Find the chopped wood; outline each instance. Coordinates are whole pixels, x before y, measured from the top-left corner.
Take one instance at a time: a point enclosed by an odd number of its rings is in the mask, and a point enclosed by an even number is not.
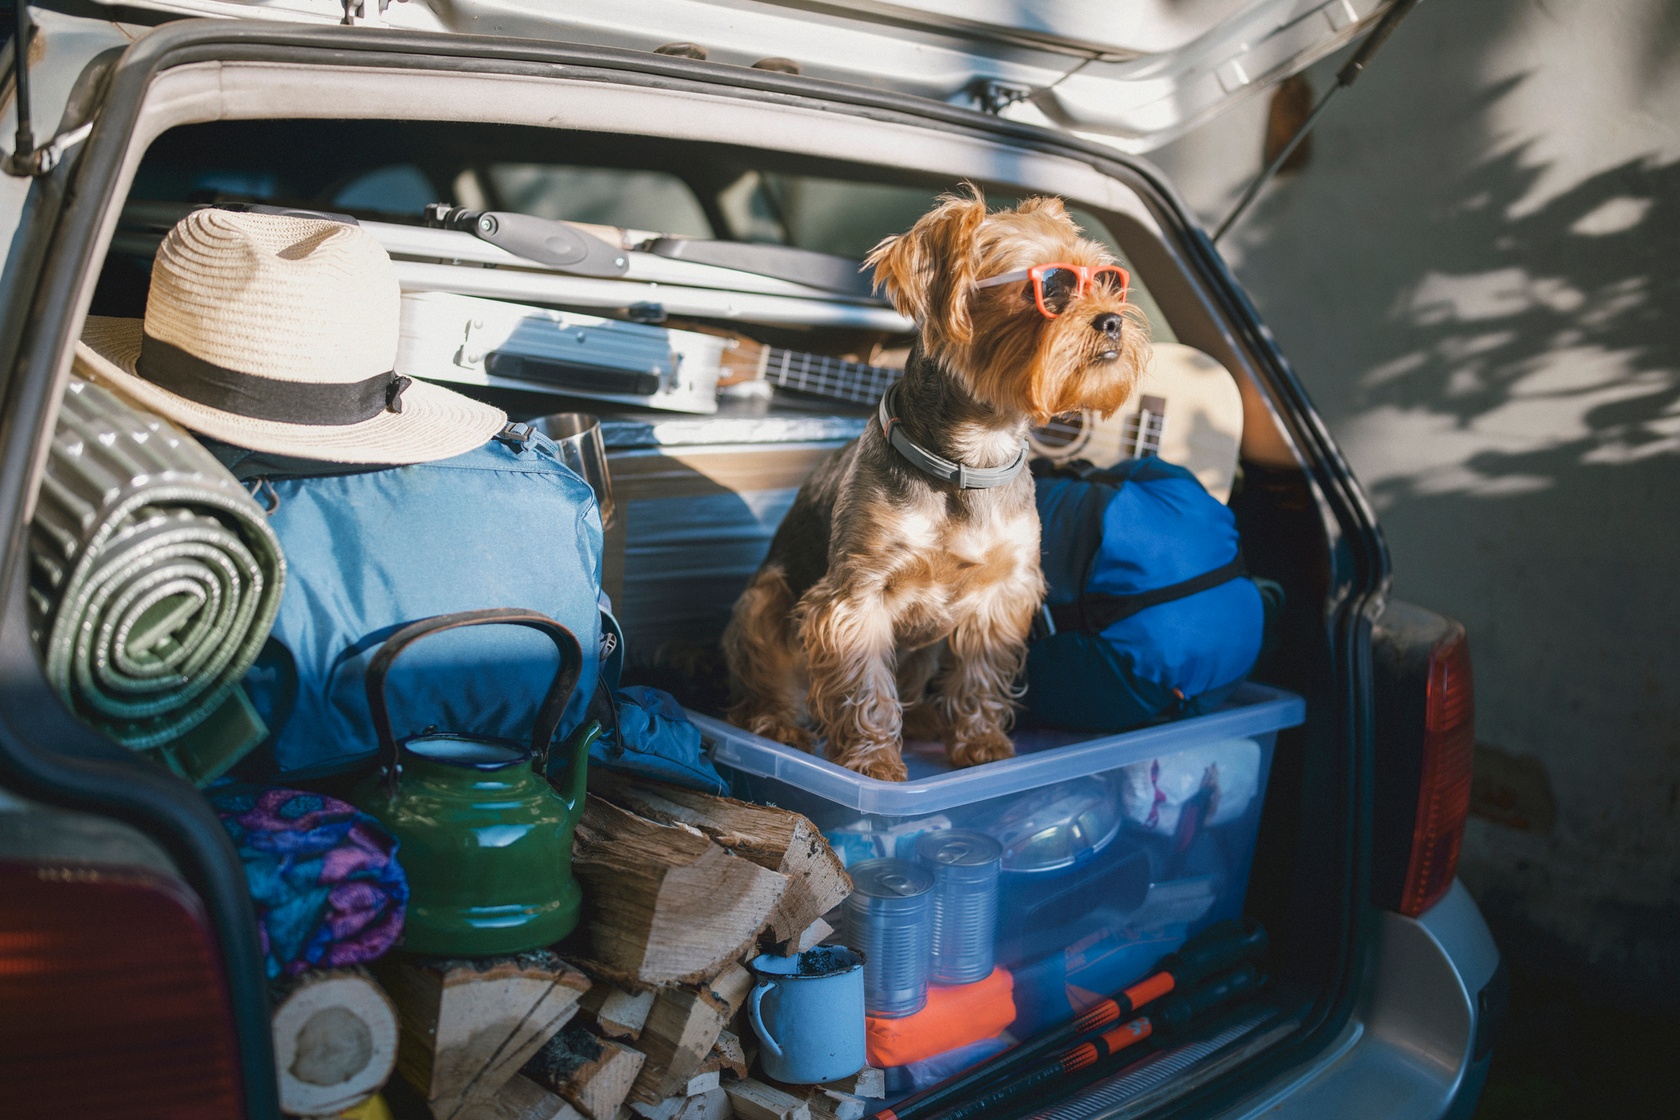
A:
[[[646,819],[693,827],[736,854],[788,878],[789,886],[777,906],[770,922],[773,940],[780,942],[794,938],[851,894],[852,885],[844,867],[813,822],[799,814],[668,785],[600,772],[591,775],[591,790]]]
[[[834,927],[821,918],[819,918],[809,926],[787,942],[779,953],[784,956],[794,956],[818,945],[835,932]]]
[[[878,1105],[862,1096],[823,1085],[791,1085],[765,1078],[765,1084],[806,1102],[810,1109],[813,1120],[859,1120],[877,1110]],[[856,1078],[848,1078],[832,1084],[852,1084]],[[880,1084],[884,1092],[884,1076]],[[864,1088],[874,1088],[865,1083]]]
[[[847,1094],[828,1091],[821,1091],[812,1095],[808,1101],[812,1108],[814,1117],[819,1112],[833,1120],[860,1120],[875,1109],[862,1098]]]
[[[734,1110],[731,1101],[724,1090],[720,1087],[688,1098],[676,1120],[733,1120]]]
[[[886,1080],[884,1070],[866,1065],[850,1076],[821,1084],[821,1089],[869,1099],[884,1099],[886,1095]]]
[[[492,1096],[509,1081],[525,1062],[571,1018],[590,981],[551,952],[538,951],[515,956],[472,961],[387,957],[375,971],[396,1004],[400,1023],[397,1070],[426,1100],[437,1120],[456,1120],[464,1104],[472,1098]]]
[[[684,1089],[683,1096],[688,1097],[696,1096],[721,1087],[721,1071],[717,1070],[698,1072],[689,1079]]]
[[[561,1030],[536,1052],[521,1071],[538,1083],[552,1090],[572,1104],[590,1120],[611,1120],[625,1102],[646,1059],[642,1053],[612,1041],[600,1038],[581,1025],[575,1024]]]
[[[819,1092],[811,1094],[804,1098],[813,1120],[841,1120],[841,1109],[836,1101]],[[846,1120],[861,1120],[861,1112],[856,1115],[848,1116]],[[862,1105],[861,1099],[851,1098],[858,1107]]]
[[[740,1010],[757,981],[752,972],[738,962],[731,961],[715,976],[699,985],[700,991],[729,1018],[733,1018]]]
[[[671,988],[660,992],[647,1019],[639,1045],[649,1059],[634,1087],[635,1100],[653,1103],[682,1093],[690,1079],[694,1077],[713,1049],[732,1013],[717,1006],[714,995],[687,988]]]
[[[692,827],[656,823],[590,796],[577,829],[573,869],[585,890],[584,930],[591,954],[609,969],[622,970],[645,984],[666,984],[703,979],[744,954],[771,917],[788,886],[788,878],[725,851]]]
[[[516,1074],[492,1095],[475,1097],[466,1102],[457,1115],[457,1120],[583,1120],[582,1114],[563,1098],[521,1074]]]
[[[723,1030],[711,1052],[699,1068],[699,1073],[717,1072],[732,1079],[741,1079],[747,1077],[749,1064],[740,1039],[730,1031]]]
[[[364,968],[311,971],[274,988],[275,1006],[271,1021],[282,1111],[295,1116],[333,1115],[369,1100],[389,1079],[397,1059],[398,1031],[396,1008]]]
[[[642,1120],[673,1120],[688,1104],[687,1094],[679,1096],[674,1096],[658,1102],[649,1103],[630,1100],[629,1109]]]
[[[611,984],[597,983],[586,994],[581,1005],[584,1011],[593,1016],[598,1030],[604,1037],[633,1041],[639,1037],[655,999],[655,992],[651,990],[633,993]]]
[[[754,1079],[748,1078],[724,1087],[737,1115],[744,1120],[811,1120],[811,1111],[806,1101],[783,1090]]]

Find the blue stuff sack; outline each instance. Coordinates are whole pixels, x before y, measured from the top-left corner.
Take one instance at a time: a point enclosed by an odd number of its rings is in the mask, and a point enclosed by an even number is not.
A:
[[[376,738],[365,694],[364,671],[380,644],[407,623],[437,615],[498,606],[539,611],[572,630],[584,654],[584,668],[556,736],[563,740],[583,723],[599,674],[602,626],[599,604],[604,533],[589,484],[562,462],[554,442],[520,424],[478,448],[448,460],[372,470],[256,453],[206,440],[206,444],[264,503],[287,560],[288,578],[269,643],[244,682],[252,701],[272,730],[272,769],[292,777],[311,777],[353,770],[375,758]],[[470,736],[528,741],[535,712],[553,676],[557,651],[546,636],[519,626],[480,626],[439,634],[394,665],[386,685],[397,740],[433,728]]]
[[[1048,596],[1028,649],[1026,719],[1036,725],[1120,732],[1167,716],[1195,715],[1214,709],[1247,677],[1261,650],[1265,613],[1261,592],[1243,569],[1234,514],[1208,493],[1188,470],[1155,458],[1143,458],[1098,471],[1083,462],[1055,468],[1034,462]]]
[[[590,746],[590,767],[667,782],[708,793],[729,795],[729,785],[712,764],[699,733],[675,698],[665,691],[645,686],[619,686],[623,662],[623,641],[621,629],[610,611],[602,610],[600,686],[590,713],[602,723],[603,732]]]
[[[731,790],[705,753],[699,730],[668,692],[645,686],[628,686],[614,691],[617,727],[600,737],[591,747],[590,766],[666,782],[712,794],[728,795]]]

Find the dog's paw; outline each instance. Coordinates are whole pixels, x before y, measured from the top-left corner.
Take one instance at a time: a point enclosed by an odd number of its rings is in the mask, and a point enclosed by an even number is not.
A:
[[[855,750],[835,760],[840,765],[866,776],[880,780],[898,782],[905,781],[908,776],[906,767],[898,750],[894,748],[871,747],[861,750]]]
[[[1009,737],[1000,731],[988,731],[961,742],[953,743],[948,750],[948,755],[953,765],[960,768],[1006,759],[1014,756],[1014,747]]]
[[[795,723],[767,717],[761,717],[746,722],[746,729],[757,735],[782,743],[808,753],[812,752],[815,745],[815,736],[811,730]]]

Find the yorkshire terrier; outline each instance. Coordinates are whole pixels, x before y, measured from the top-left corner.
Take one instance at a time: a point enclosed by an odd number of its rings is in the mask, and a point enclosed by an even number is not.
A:
[[[1148,359],[1147,322],[1127,298],[1128,275],[1101,244],[1083,237],[1058,198],[1031,197],[1015,209],[989,213],[979,190],[946,196],[907,233],[881,241],[865,261],[895,307],[920,326],[902,380],[886,394],[863,435],[825,461],[806,481],[734,611],[722,642],[731,674],[734,724],[806,751],[825,735],[828,759],[873,778],[905,780],[901,737],[942,740],[955,767],[1012,757],[1011,727],[1029,630],[1044,594],[1034,482],[1026,467],[1028,427],[1077,409],[1113,414],[1129,397]]]

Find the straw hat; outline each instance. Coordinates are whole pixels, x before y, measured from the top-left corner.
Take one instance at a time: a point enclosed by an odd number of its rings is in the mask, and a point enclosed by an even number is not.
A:
[[[505,413],[440,387],[402,376],[393,369],[399,342],[399,289],[394,269],[383,247],[360,226],[306,217],[201,209],[182,219],[165,237],[155,259],[144,321],[89,316],[75,355],[82,370],[146,408],[201,433],[259,451],[345,463],[406,464],[449,458],[481,445],[504,427]]]

